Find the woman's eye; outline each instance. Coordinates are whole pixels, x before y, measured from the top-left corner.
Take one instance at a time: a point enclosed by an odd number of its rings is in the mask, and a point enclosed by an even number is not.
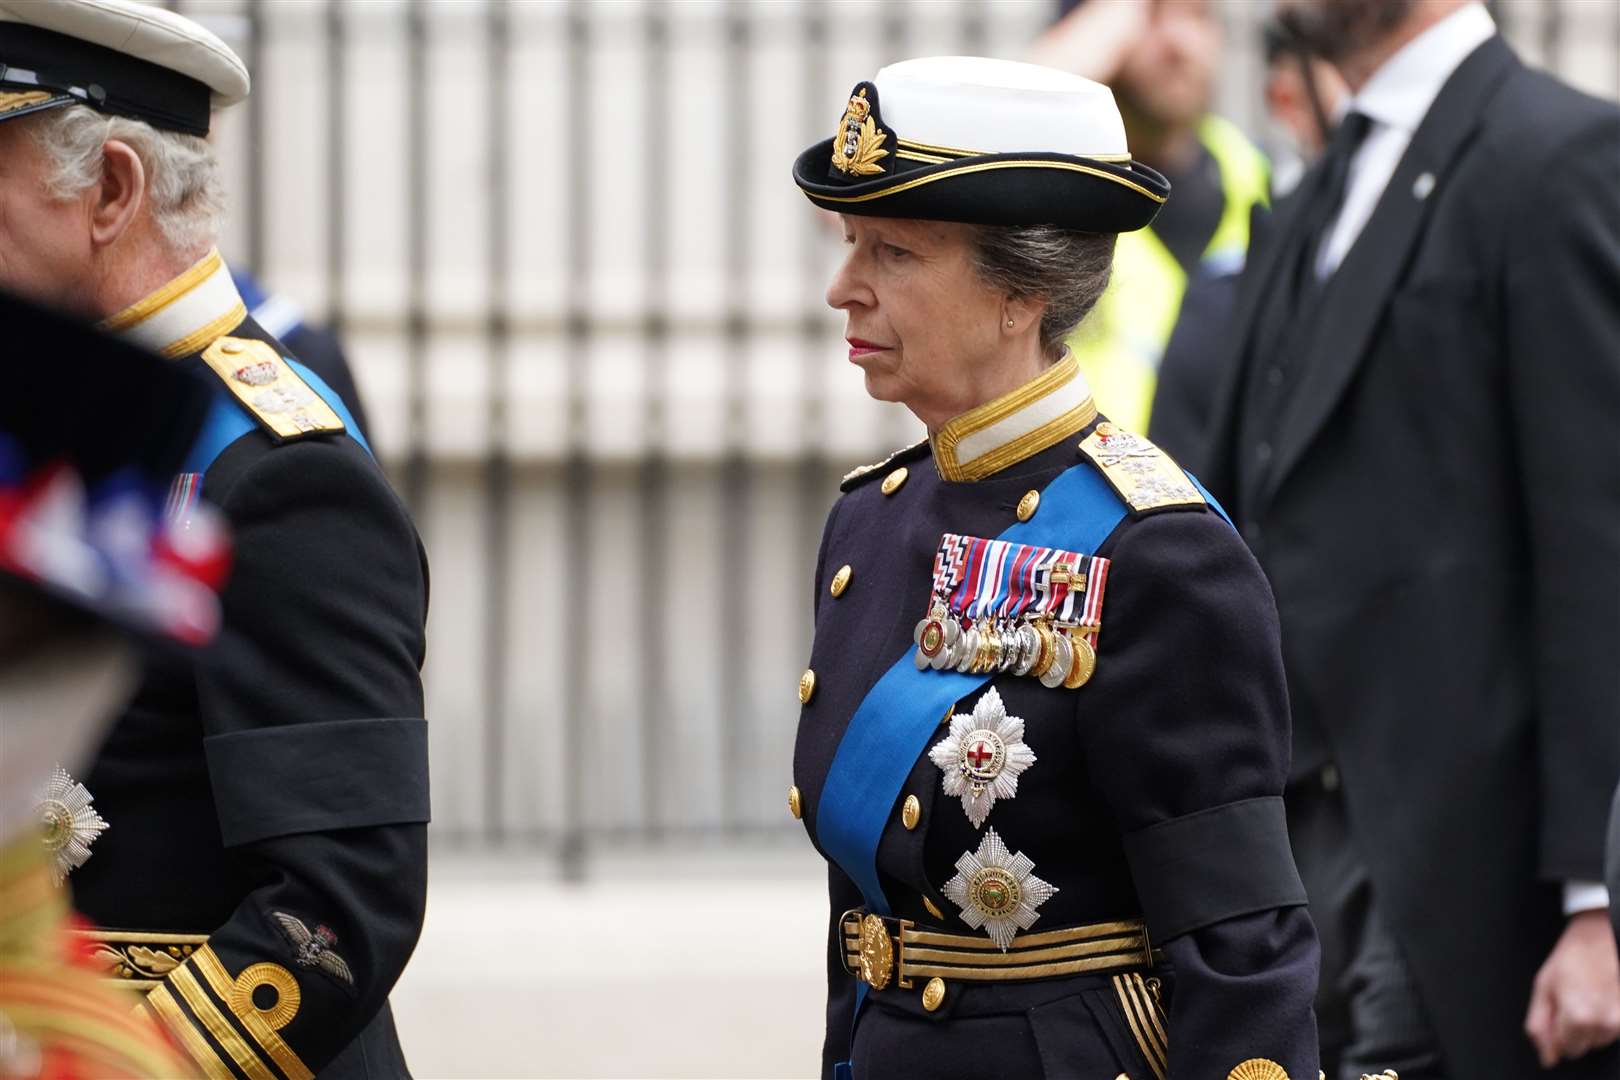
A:
[[[895,258],[900,258],[909,254],[908,250],[889,244],[885,244],[884,248],[887,254]]]

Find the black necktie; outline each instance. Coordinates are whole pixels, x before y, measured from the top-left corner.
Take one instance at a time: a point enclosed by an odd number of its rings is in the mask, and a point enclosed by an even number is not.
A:
[[[1346,115],[1332,137],[1320,163],[1319,182],[1311,193],[1298,227],[1302,241],[1295,279],[1295,296],[1299,301],[1309,297],[1317,285],[1315,268],[1323,240],[1342,206],[1351,162],[1373,123],[1364,113],[1352,111]]]

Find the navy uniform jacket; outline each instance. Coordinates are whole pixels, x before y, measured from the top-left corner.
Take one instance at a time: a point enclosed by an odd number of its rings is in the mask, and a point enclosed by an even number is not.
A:
[[[941,888],[989,828],[1035,862],[1034,873],[1058,888],[1030,932],[1143,916],[1163,961],[1147,974],[1162,984],[1154,1016],[1130,1016],[1106,973],[1007,983],[948,983],[943,1004],[930,1013],[915,988],[870,992],[852,1032],[857,983],[845,969],[839,915],[864,903],[849,874],[830,862],[829,986],[823,1076],[851,1057],[855,1080],[913,1077],[1074,1077],[1092,1080],[1223,1077],[1242,1061],[1266,1059],[1255,1077],[1315,1078],[1318,1068],[1312,1004],[1318,967],[1317,942],[1287,844],[1280,799],[1288,767],[1289,723],[1274,606],[1258,566],[1227,522],[1199,499],[1181,508],[1128,514],[1095,553],[1111,559],[1093,679],[1079,690],[1048,689],[1029,677],[1000,676],[953,710],[966,713],[991,686],[1026,724],[1025,740],[1037,756],[1012,799],[997,800],[982,828],[975,828],[925,752],[912,767],[883,831],[875,863],[894,915],[943,931],[972,933]],[[968,415],[996,420],[1005,465],[976,482],[942,480],[976,471],[923,443],[846,482],[826,524],[815,577],[814,691],[800,716],[792,796],[814,843],[827,773],[853,713],[880,675],[913,648],[913,628],[928,606],[933,558],[943,532],[995,537],[1013,524],[1020,500],[1072,467],[1095,468],[1077,447],[1098,421],[1091,403],[1070,427],[1028,432],[1052,414],[1038,399],[1008,414],[1008,402],[1043,388],[1034,385]],[[1053,385],[1084,383],[1069,359],[1035,381]],[[914,828],[902,820],[907,795],[921,801]],[[847,582],[835,598],[830,583],[845,565]],[[956,443],[985,425],[969,420]]]
[[[84,781],[109,826],[70,881],[77,906],[99,929],[100,949],[125,979],[151,986],[148,1003],[210,1077],[400,1077],[408,1074],[386,1001],[418,938],[425,904],[427,793],[426,734],[420,678],[428,585],[426,560],[410,518],[366,448],[348,431],[329,428],[282,439],[271,434],[270,420],[235,402],[232,387],[247,387],[250,399],[265,388],[239,380],[217,367],[221,397],[210,423],[225,419],[228,442],[201,474],[201,494],[223,510],[235,537],[234,567],[222,597],[223,627],[214,645],[197,661],[155,659]],[[168,353],[182,363],[205,366],[204,349],[228,347],[248,367],[286,353],[245,315],[223,270],[203,265],[148,305],[159,309],[127,326],[116,315],[109,326]],[[257,382],[280,373],[271,366],[244,373]]]

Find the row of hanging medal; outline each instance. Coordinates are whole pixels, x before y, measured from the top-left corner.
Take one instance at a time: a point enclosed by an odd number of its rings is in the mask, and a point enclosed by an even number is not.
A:
[[[1033,677],[1049,688],[1078,688],[1090,680],[1096,665],[1096,642],[1109,560],[1062,550],[946,533],[936,554],[929,611],[914,628],[916,668]]]

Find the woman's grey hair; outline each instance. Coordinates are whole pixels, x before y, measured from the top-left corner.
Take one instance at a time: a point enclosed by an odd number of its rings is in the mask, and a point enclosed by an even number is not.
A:
[[[969,240],[977,274],[988,286],[1016,298],[1040,298],[1047,304],[1040,323],[1040,344],[1045,353],[1056,356],[1069,336],[1100,299],[1110,279],[1116,235],[1085,232],[1051,226],[974,226]]]
[[[204,138],[159,130],[140,120],[105,115],[82,105],[71,105],[40,116],[33,130],[34,138],[51,160],[54,171],[47,181],[52,196],[62,199],[73,199],[101,180],[104,159],[103,145],[113,139],[127,143],[140,157],[146,176],[148,210],[161,234],[177,255],[187,256],[211,245],[217,236],[225,202],[219,167],[212,147]]]

